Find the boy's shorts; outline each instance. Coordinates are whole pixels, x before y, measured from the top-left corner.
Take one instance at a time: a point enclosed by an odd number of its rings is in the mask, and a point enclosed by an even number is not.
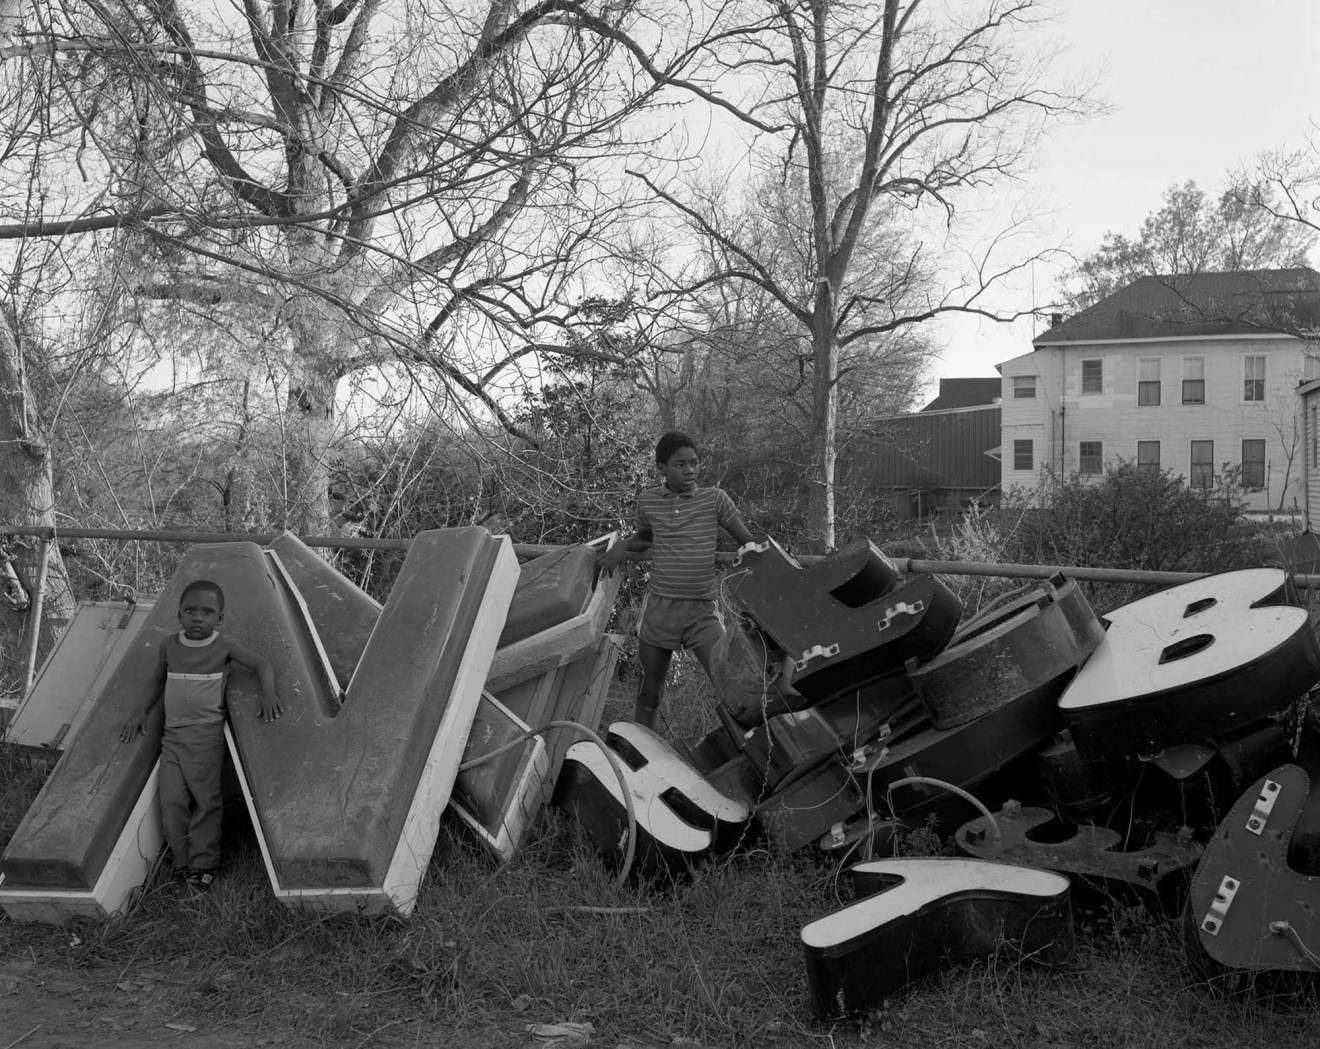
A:
[[[724,634],[723,621],[715,599],[674,598],[648,593],[644,597],[638,620],[638,638],[658,648],[674,651],[685,648],[695,650],[717,642]]]

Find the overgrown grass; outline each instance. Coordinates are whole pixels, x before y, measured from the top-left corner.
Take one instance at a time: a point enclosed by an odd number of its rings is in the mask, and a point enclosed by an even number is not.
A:
[[[808,1010],[799,928],[849,899],[846,878],[811,854],[788,858],[758,849],[708,864],[674,888],[618,884],[562,816],[547,810],[518,859],[502,869],[446,822],[415,912],[410,918],[319,917],[288,912],[270,896],[259,855],[248,840],[230,840],[225,875],[209,895],[197,898],[155,879],[126,918],[57,928],[0,920],[0,954],[30,953],[42,964],[109,972],[126,987],[156,980],[173,988],[179,1008],[195,1021],[261,1032],[288,1030],[332,1044],[355,1044],[374,1031],[372,1045],[389,1044],[391,1029],[504,1032],[518,1044],[526,1023],[592,1023],[592,1044],[739,1046],[786,1045],[985,1046],[1093,1049],[1147,1044],[1172,1049],[1219,1047],[1313,1047],[1320,1012],[1310,996],[1280,1008],[1253,994],[1231,994],[1203,981],[1189,965],[1177,923],[1118,906],[1077,915],[1078,948],[1070,962],[1054,969],[1023,965],[1011,953],[943,971],[849,1022],[822,1024]],[[710,687],[698,669],[679,664],[667,696],[674,725],[694,734],[706,723]],[[7,839],[41,780],[32,766],[9,755],[0,762],[0,839]],[[619,694],[608,706],[605,721],[627,716],[632,699]],[[928,834],[908,841],[903,852],[948,847]]]

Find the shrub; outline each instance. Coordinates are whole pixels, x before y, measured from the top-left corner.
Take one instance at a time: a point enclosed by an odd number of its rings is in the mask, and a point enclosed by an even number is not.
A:
[[[1128,460],[1111,467],[1100,480],[1075,474],[1046,488],[1049,506],[1033,509],[1013,493],[1007,493],[998,511],[981,511],[967,517],[948,534],[930,539],[942,558],[1024,564],[1191,572],[1220,572],[1269,562],[1264,541],[1243,516],[1244,500],[1232,472],[1226,470],[1216,488],[1204,493],[1190,489],[1179,475],[1144,471]],[[1102,613],[1168,584],[1088,584],[1084,587],[1095,609]],[[969,611],[1018,583],[1006,580],[968,580],[958,591]]]
[[[1098,566],[1149,570],[1218,572],[1258,562],[1263,553],[1253,530],[1244,522],[1242,492],[1229,475],[1205,495],[1188,488],[1183,478],[1169,471],[1155,472],[1140,469],[1127,460],[1109,468],[1098,483],[1076,473],[1053,486],[1048,509],[1023,513],[1018,527],[1009,532],[1012,559],[1047,564]]]

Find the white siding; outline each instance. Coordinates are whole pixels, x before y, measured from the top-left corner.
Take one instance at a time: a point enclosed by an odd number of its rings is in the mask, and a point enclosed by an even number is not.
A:
[[[1081,441],[1102,441],[1106,467],[1122,459],[1137,460],[1137,441],[1159,441],[1161,468],[1189,477],[1192,440],[1213,440],[1216,478],[1224,466],[1240,466],[1243,440],[1266,441],[1266,490],[1247,493],[1248,508],[1260,510],[1300,506],[1303,498],[1302,470],[1307,469],[1296,387],[1304,375],[1303,342],[1288,336],[1175,339],[1040,347],[1000,365],[1003,382],[1003,490],[1039,491],[1044,472],[1067,476],[1078,470]],[[1204,357],[1204,404],[1182,404],[1184,359]],[[1160,404],[1138,405],[1140,361],[1160,359]],[[1244,377],[1247,357],[1265,357],[1264,400],[1247,401]],[[1014,439],[1033,439],[1038,448],[1031,472],[1013,470]],[[1082,360],[1102,361],[1102,392],[1082,392]],[[1037,375],[1035,398],[1013,399],[1013,375]],[[1313,497],[1320,497],[1320,485],[1312,483]]]
[[[1314,532],[1320,525],[1320,390],[1308,390],[1302,393],[1301,406],[1303,429],[1303,468],[1306,473],[1304,516],[1305,529]]]

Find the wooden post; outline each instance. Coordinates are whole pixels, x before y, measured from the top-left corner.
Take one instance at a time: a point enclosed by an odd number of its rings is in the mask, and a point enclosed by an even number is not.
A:
[[[48,571],[50,547],[53,540],[44,537],[40,542],[36,580],[30,608],[28,628],[27,649],[23,691],[24,696],[31,688],[35,675],[37,654],[44,606],[45,590]]]

